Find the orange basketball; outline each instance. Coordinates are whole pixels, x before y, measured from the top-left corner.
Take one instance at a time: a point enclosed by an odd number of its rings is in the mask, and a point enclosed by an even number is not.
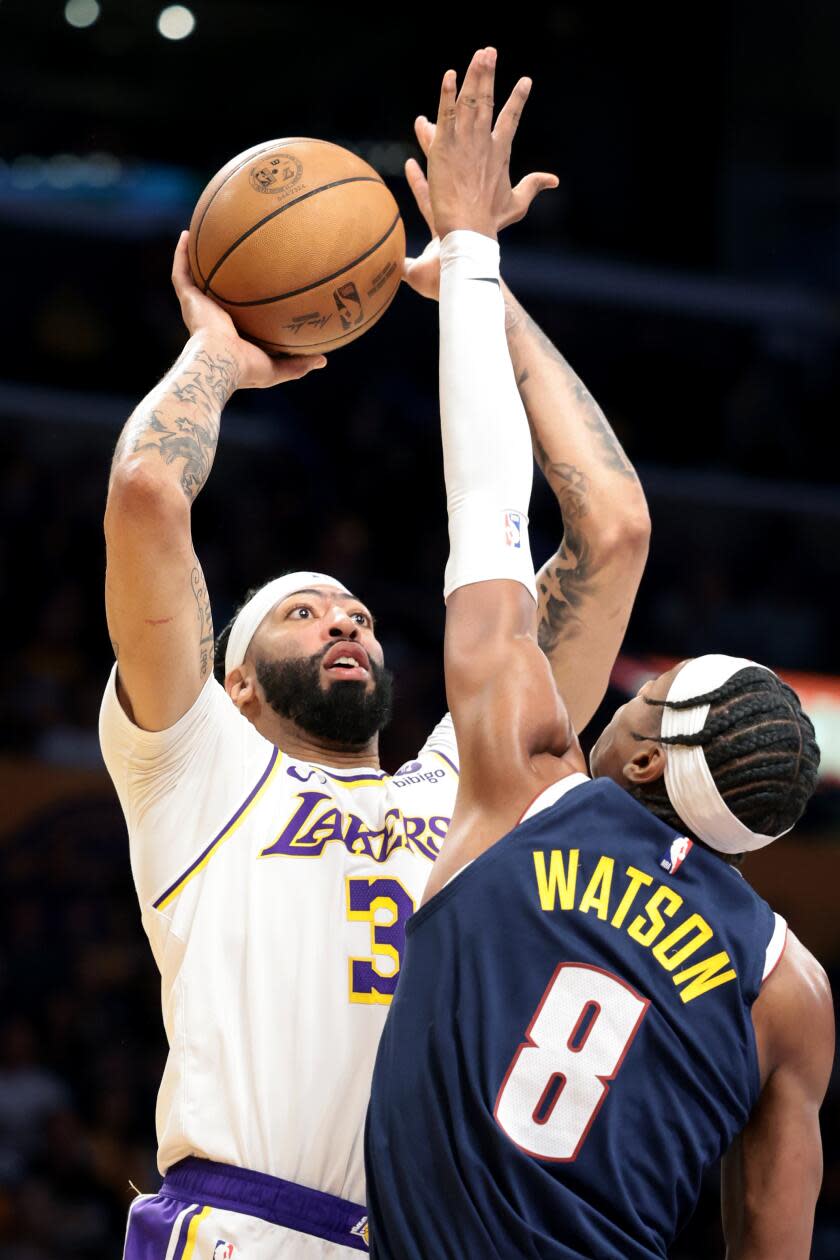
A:
[[[243,152],[226,164],[208,184],[195,207],[190,226],[189,251],[191,270],[196,283],[230,314],[240,332],[272,353],[327,353],[356,339],[374,325],[392,301],[400,283],[405,249],[404,227],[394,198],[376,171],[354,153],[328,142],[303,137],[269,141]]]

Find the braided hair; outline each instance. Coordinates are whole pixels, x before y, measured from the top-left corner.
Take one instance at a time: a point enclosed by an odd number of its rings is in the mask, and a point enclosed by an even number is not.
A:
[[[702,747],[717,789],[732,814],[753,831],[773,836],[793,826],[801,816],[816,786],[820,755],[811,721],[803,712],[797,694],[770,671],[752,665],[738,671],[719,688],[704,695],[678,701],[644,699],[648,705],[683,710],[706,704],[710,706],[703,729],[695,734],[663,737],[661,743]],[[632,787],[631,792],[637,799],[676,831],[688,831],[669,800],[663,779]],[[635,739],[647,738],[634,732]]]

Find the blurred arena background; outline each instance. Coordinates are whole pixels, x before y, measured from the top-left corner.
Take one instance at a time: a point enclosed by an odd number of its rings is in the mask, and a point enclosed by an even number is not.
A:
[[[498,45],[502,86],[526,72],[536,81],[515,151],[515,171],[554,169],[563,182],[503,239],[503,269],[512,287],[596,394],[642,475],[654,522],[651,558],[605,712],[660,659],[716,650],[757,657],[792,679],[817,722],[825,768],[821,792],[797,832],[748,862],[744,871],[837,977],[840,966],[840,729],[838,416],[840,412],[840,8],[835,0],[737,0],[699,5],[609,5],[590,0],[515,6],[499,23],[433,8],[292,5],[275,0],[190,0],[188,9],[147,0],[0,0],[0,236],[4,314],[0,353],[0,589],[3,593],[0,746],[0,1260],[112,1259],[120,1254],[130,1179],[144,1192],[155,1188],[153,1113],[164,1048],[156,976],[133,895],[122,815],[99,759],[95,720],[111,658],[104,620],[102,515],[110,454],[124,418],[177,355],[184,337],[168,277],[173,244],[207,178],[233,154],[263,139],[304,133],[358,150],[383,173],[399,201],[415,251],[425,240],[402,173],[416,112],[434,113],[441,72],[487,41]],[[440,586],[447,541],[436,417],[436,309],[406,289],[379,326],[303,383],[236,397],[225,416],[216,467],[194,515],[198,546],[220,628],[247,587],[291,565],[336,571],[374,607],[398,685],[396,717],[385,743],[387,768],[411,753],[442,711]],[[818,1260],[840,1256],[840,1091],[835,1085],[823,1112],[827,1168],[812,1254]],[[723,1255],[714,1180],[673,1256],[678,1260]],[[536,561],[556,547],[561,523],[544,486],[533,506]]]

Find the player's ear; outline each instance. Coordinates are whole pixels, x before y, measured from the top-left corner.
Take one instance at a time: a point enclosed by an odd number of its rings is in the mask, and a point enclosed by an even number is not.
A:
[[[654,782],[664,774],[666,754],[662,746],[654,741],[649,741],[641,745],[635,754],[623,767],[622,773],[628,782],[635,785]]]
[[[256,697],[255,678],[245,671],[242,666],[238,666],[228,674],[225,680],[225,690],[240,712]]]

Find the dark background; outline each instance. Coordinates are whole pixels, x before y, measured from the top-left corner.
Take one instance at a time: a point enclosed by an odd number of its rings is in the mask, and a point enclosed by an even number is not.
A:
[[[525,72],[536,82],[514,149],[514,174],[554,169],[562,183],[502,240],[506,279],[598,397],[643,477],[653,520],[652,553],[626,643],[629,653],[685,656],[713,649],[747,655],[780,669],[837,674],[838,440],[840,308],[840,7],[835,0],[735,0],[731,4],[517,6],[495,23],[443,10],[292,5],[258,0],[193,0],[196,28],[188,39],[169,43],[155,29],[161,4],[107,0],[89,29],[70,28],[60,0],[0,0],[0,257],[4,314],[0,351],[0,580],[4,607],[0,681],[0,869],[6,910],[0,918],[0,1260],[118,1256],[131,1178],[144,1192],[155,1188],[153,1109],[164,1053],[156,974],[139,926],[121,815],[101,770],[94,728],[110,656],[104,621],[102,515],[110,454],[124,418],[176,357],[184,337],[168,279],[172,248],[204,183],[232,154],[274,136],[306,134],[345,143],[379,167],[402,207],[413,252],[426,241],[401,172],[416,112],[434,113],[441,74],[487,42],[499,47],[499,95]],[[381,324],[306,382],[234,398],[225,416],[215,470],[194,511],[196,539],[220,628],[246,588],[292,565],[336,572],[374,607],[398,685],[398,711],[384,748],[389,769],[413,753],[443,708],[440,660],[445,521],[436,419],[436,309],[406,289]],[[838,789],[827,781],[775,867],[790,924],[836,974],[840,941],[825,902],[840,870]],[[826,1173],[813,1254],[819,1260],[840,1255],[840,1097],[834,1088],[824,1111]],[[680,1260],[723,1255],[714,1177],[672,1255]],[[555,549],[562,528],[551,495],[540,486],[532,512],[536,559]]]

